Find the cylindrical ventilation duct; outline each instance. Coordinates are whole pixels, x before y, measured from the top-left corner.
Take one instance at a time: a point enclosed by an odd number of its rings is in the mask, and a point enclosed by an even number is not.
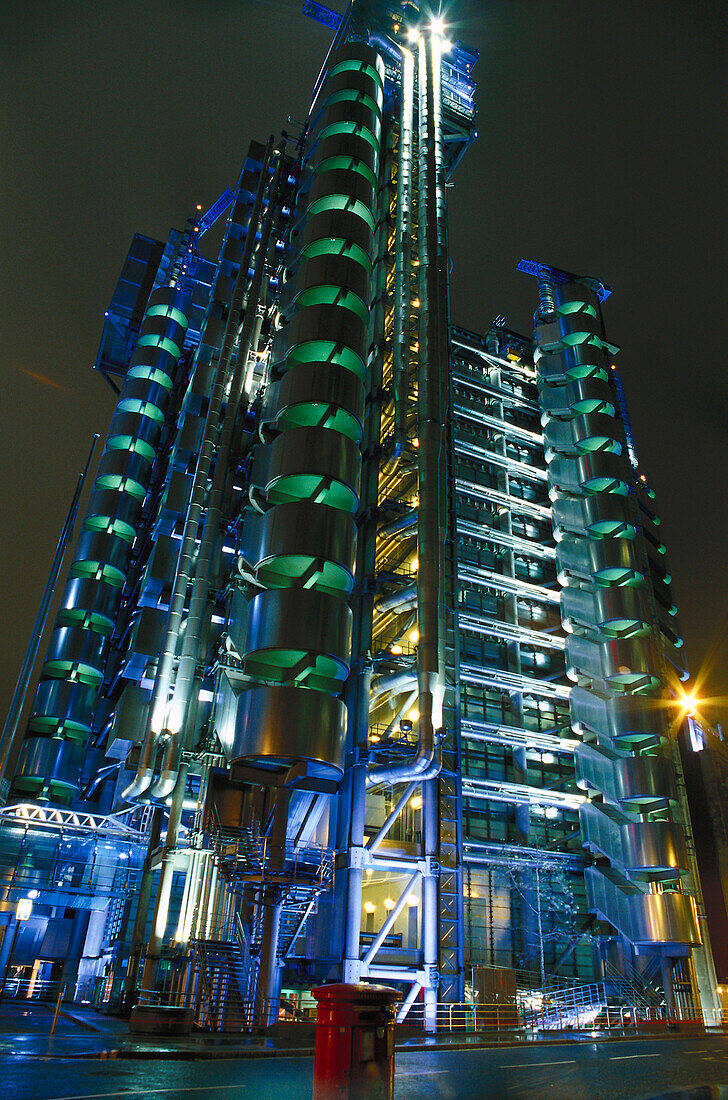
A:
[[[15,795],[68,804],[78,791],[84,744],[89,737],[115,621],[132,554],[132,548],[167,412],[188,324],[189,295],[177,289],[162,286],[152,293],[113,417],[77,544],[41,675],[13,783]]]
[[[244,670],[261,683],[247,690],[241,701],[231,758],[271,766],[305,760],[316,774],[338,776],[342,772],[344,707],[337,698],[349,673],[351,613],[346,601],[353,583],[355,512],[358,506],[364,375],[367,360],[372,261],[381,132],[384,68],[377,51],[361,43],[350,43],[331,55],[309,130],[309,189],[301,198],[291,286],[282,311],[284,326],[273,344],[273,380],[266,393],[264,423],[254,465],[255,501],[265,510],[246,550],[256,582],[264,587],[252,600]]]

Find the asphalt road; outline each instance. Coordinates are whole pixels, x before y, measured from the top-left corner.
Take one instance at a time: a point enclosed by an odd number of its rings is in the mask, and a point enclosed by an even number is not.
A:
[[[705,1037],[564,1045],[473,1049],[459,1051],[397,1052],[395,1100],[525,1100],[645,1100],[649,1098],[728,1100],[728,1038]],[[199,1061],[151,1061],[72,1059],[6,1058],[0,1066],[0,1100],[98,1100],[124,1098],[131,1100],[210,1100],[214,1097],[243,1097],[253,1100],[311,1100],[313,1067],[311,1058],[278,1057],[274,1059],[222,1059]]]

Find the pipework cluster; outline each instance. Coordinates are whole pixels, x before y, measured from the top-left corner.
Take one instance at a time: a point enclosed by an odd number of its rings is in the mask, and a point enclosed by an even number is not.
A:
[[[694,899],[681,891],[688,860],[683,827],[671,820],[677,796],[659,704],[665,688],[659,618],[655,614],[649,558],[632,473],[626,459],[626,438],[618,413],[618,399],[610,375],[615,348],[605,340],[601,319],[601,302],[608,292],[597,281],[542,271],[539,280],[548,282],[548,292],[542,292],[534,340],[550,497],[552,502],[562,620],[567,636],[565,651],[567,674],[575,684],[570,697],[572,726],[584,739],[576,751],[577,782],[592,797],[579,808],[584,843],[601,861],[586,871],[589,906],[634,943],[693,944],[699,942]]]

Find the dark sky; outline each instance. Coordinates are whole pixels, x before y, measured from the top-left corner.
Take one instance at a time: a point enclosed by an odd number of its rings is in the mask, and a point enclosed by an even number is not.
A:
[[[728,3],[718,0],[466,0],[446,6],[451,36],[479,48],[479,141],[464,160],[451,191],[452,319],[480,331],[500,312],[512,326],[528,334],[535,302],[533,281],[514,271],[521,255],[601,278],[615,289],[604,310],[609,338],[623,347],[619,360],[628,395],[638,452],[656,490],[691,669],[709,695],[728,697],[725,558],[728,530],[725,501],[727,401],[726,344]],[[301,0],[47,0],[5,5],[0,60],[2,70],[0,203],[3,212],[0,326],[4,399],[0,440],[5,471],[0,487],[1,543],[0,716],[4,716],[65,512],[93,432],[106,433],[114,396],[90,367],[95,358],[104,313],[134,231],[162,239],[200,203],[205,207],[236,180],[248,141],[285,127],[287,114],[301,119],[331,33],[300,14]],[[725,703],[713,715],[726,721]]]

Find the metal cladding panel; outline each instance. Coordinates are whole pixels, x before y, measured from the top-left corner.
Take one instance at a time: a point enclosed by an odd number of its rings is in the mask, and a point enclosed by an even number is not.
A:
[[[124,574],[128,567],[132,551],[130,539],[117,536],[107,531],[86,530],[79,538],[75,556],[77,562],[96,560],[104,564],[110,565]]]
[[[352,162],[362,162],[372,173],[376,174],[379,159],[378,150],[361,132],[352,131],[328,134],[319,140],[315,153],[315,165],[321,165],[331,158],[343,156],[350,158]]]
[[[319,172],[313,177],[307,198],[307,209],[311,208],[318,200],[338,195],[346,198],[348,204],[353,206],[358,202],[363,203],[370,212],[374,209],[375,199],[375,191],[374,186],[369,177],[361,174],[353,168],[342,167],[325,171]]]
[[[370,293],[370,281],[368,273],[358,261],[346,255],[324,254],[310,258],[299,269],[297,279],[289,284],[294,297],[305,287],[321,285],[333,285],[353,290],[367,306]]]
[[[571,347],[559,353],[536,352],[534,357],[537,362],[539,374],[542,381],[558,385],[581,378],[596,377],[604,380],[608,377],[609,363],[603,351],[591,344],[583,344]]]
[[[115,622],[119,588],[110,584],[81,577],[70,578],[64,591],[64,602],[60,611],[71,610],[82,612],[94,612],[111,623]]]
[[[343,763],[346,708],[341,699],[320,692],[286,686],[262,686],[249,689],[240,696],[233,744],[229,751],[230,762],[248,761],[272,765],[291,764],[299,760],[307,761],[312,775],[338,780],[343,771]]]
[[[624,497],[611,494],[601,494],[597,496],[573,500],[556,500],[553,505],[553,519],[556,527],[578,534],[592,533],[596,537],[601,533],[606,537],[621,532],[634,534],[634,526],[628,504]]]
[[[603,413],[596,412],[574,417],[568,421],[551,420],[544,428],[544,438],[546,447],[567,454],[578,454],[605,451],[617,454],[621,454],[621,445],[618,438],[619,428],[614,418]]]
[[[631,821],[618,811],[613,811],[608,807],[585,804],[580,807],[579,814],[583,843],[597,852],[607,857],[613,865],[631,874],[635,873],[639,876],[661,875],[679,870],[686,865],[687,853],[684,831],[681,826],[669,822]]]
[[[359,247],[370,259],[373,252],[373,242],[371,229],[361,217],[345,210],[333,209],[319,212],[309,216],[297,242],[302,252],[321,240],[326,238],[341,239]]]
[[[583,588],[573,586],[563,589],[561,597],[562,624],[567,631],[574,633],[597,631],[604,633],[611,637],[628,636],[646,631],[649,627],[642,595],[639,588],[615,589],[589,587]]]
[[[566,575],[570,575],[587,580],[602,580],[605,586],[610,583],[618,586],[635,577],[642,578],[643,573],[637,570],[638,556],[633,540],[608,538],[599,541],[576,538],[564,538],[556,547],[557,569]]]
[[[16,771],[16,781],[19,786],[35,788],[46,782],[54,781],[71,790],[78,789],[84,754],[84,745],[64,738],[29,736],[23,742]]]
[[[661,753],[655,755],[625,756],[601,746],[582,744],[576,748],[576,763],[580,786],[590,786],[603,793],[608,801],[630,805],[637,810],[642,805],[649,809],[664,806],[676,798],[675,783],[668,758]]]
[[[661,755],[650,755],[632,756],[615,761],[614,769],[615,775],[615,793],[618,800],[627,803],[649,802],[653,800],[676,800],[677,796],[674,772],[668,757]]]
[[[657,741],[665,738],[660,715],[655,700],[642,696],[635,696],[603,698],[578,686],[573,688],[570,697],[570,707],[574,731],[586,736],[590,733],[607,737],[611,740],[644,738]]]
[[[585,875],[589,907],[612,924],[633,943],[640,945],[665,944],[686,944],[692,946],[700,946],[701,942],[698,926],[695,899],[688,895],[671,892],[656,894],[627,893],[595,868],[586,868]]]
[[[366,327],[361,319],[350,311],[334,305],[313,305],[296,311],[286,333],[288,352],[287,357],[290,362],[298,357],[293,355],[297,346],[311,342],[315,346],[321,340],[346,348],[352,349],[358,361],[355,373],[363,376],[364,368],[364,356],[366,341]],[[310,361],[312,355],[305,358]]]
[[[556,416],[561,418],[588,412],[599,412],[614,416],[615,410],[616,398],[608,382],[597,378],[586,378],[571,381],[561,386],[553,386],[539,382],[539,397],[541,408],[541,422],[545,425]]]
[[[337,432],[311,428],[294,428],[278,436],[270,446],[270,464],[267,476],[268,491],[279,478],[301,475],[309,475],[338,481],[349,487],[352,493],[352,512],[355,508],[358,495],[360,475],[360,460],[358,447],[349,439]]]
[[[324,593],[301,589],[275,589],[257,593],[251,602],[247,658],[257,650],[293,650],[329,656],[337,662],[348,666],[351,640],[351,610],[341,599]]]
[[[311,143],[315,142],[318,136],[329,127],[342,123],[352,123],[358,128],[364,128],[371,133],[375,141],[379,142],[381,135],[381,121],[377,112],[364,102],[360,101],[345,101],[325,105],[310,134]]]
[[[574,457],[563,455],[554,455],[548,466],[547,473],[550,499],[557,500],[560,492],[591,495],[610,493],[625,496],[628,489],[622,457],[609,451],[603,452],[592,452]]]
[[[78,734],[90,732],[91,720],[97,696],[96,688],[86,684],[57,680],[43,680],[38,686],[34,702],[33,710],[28,729],[38,731],[42,727],[49,730],[56,729],[65,729],[70,722],[72,728],[78,727]]]
[[[634,639],[614,639],[606,640],[600,644],[581,637],[568,635],[565,650],[568,675],[573,679],[579,675],[604,680],[616,685],[629,686],[632,691],[641,686],[658,686],[659,680],[652,670],[656,667],[654,649],[649,637]]]
[[[335,562],[344,566],[349,572],[353,569],[354,528],[348,515],[340,510],[325,508],[306,502],[297,502],[281,505],[269,511],[261,519],[257,533],[258,547],[250,546],[258,567],[278,557],[292,554]]]
[[[59,626],[52,633],[47,654],[46,661],[62,660],[69,660],[89,665],[95,669],[102,669],[103,661],[108,636],[87,628],[67,626]]]
[[[360,440],[364,414],[364,392],[362,384],[352,372],[337,364],[324,362],[301,364],[290,370],[277,382],[268,387],[266,393],[268,407],[275,412],[277,419],[285,418],[286,411],[295,406],[312,404],[323,405],[342,410],[351,415],[359,425],[356,436],[356,442]]]

